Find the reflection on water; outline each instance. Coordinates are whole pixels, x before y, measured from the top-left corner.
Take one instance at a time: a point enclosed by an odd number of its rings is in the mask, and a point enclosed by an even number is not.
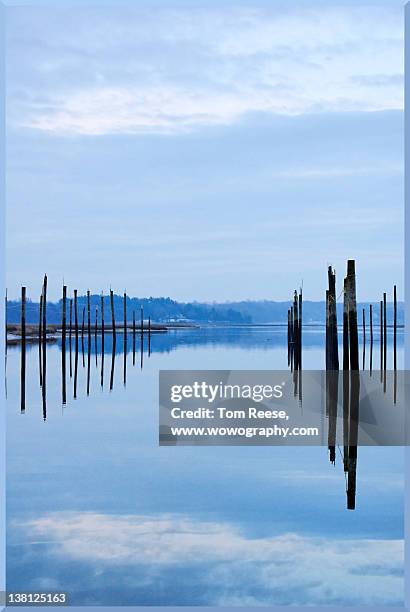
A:
[[[251,328],[188,329],[151,336],[150,341],[142,334],[116,335],[73,334],[45,347],[29,344],[23,355],[19,347],[8,348],[8,590],[67,590],[75,604],[171,605],[372,604],[403,604],[403,469],[401,448],[360,447],[360,466],[352,452],[354,436],[347,423],[343,449],[335,445],[335,389],[329,388],[327,412],[330,465],[324,448],[158,447],[158,369],[287,369],[286,328]],[[325,331],[312,328],[305,330],[303,364],[306,369],[323,368]],[[295,377],[295,393],[303,400],[302,370]],[[398,336],[398,364],[401,368],[403,338]],[[376,342],[372,359],[378,359]]]

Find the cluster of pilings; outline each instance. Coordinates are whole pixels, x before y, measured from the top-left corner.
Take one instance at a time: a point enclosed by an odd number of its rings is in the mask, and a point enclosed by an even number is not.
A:
[[[356,504],[356,473],[360,391],[359,365],[359,330],[356,288],[356,271],[355,260],[347,260],[347,272],[343,282],[343,314],[342,373],[341,377],[343,388],[343,461],[346,481],[347,509],[354,509]],[[326,373],[326,414],[329,422],[328,437],[329,460],[334,464],[336,460],[336,429],[339,393],[339,354],[336,274],[334,268],[328,266],[328,288],[326,292],[326,332],[325,351]],[[295,290],[293,303],[288,312],[288,364],[297,376],[295,383],[295,391],[302,402],[301,385],[302,350],[302,292],[298,295]],[[387,348],[387,328],[393,326],[394,401],[396,404],[397,384],[397,290],[394,284],[393,293],[393,323],[388,325],[387,308],[387,294],[383,292],[383,298],[380,302],[380,375],[386,392]],[[366,313],[364,307],[362,313],[362,328],[363,340],[362,369],[366,370],[366,345],[370,341],[369,362],[370,376],[373,368],[373,348],[374,340],[373,317],[373,305],[369,304],[369,339],[367,334]]]
[[[302,330],[303,320],[302,316],[303,306],[302,289],[300,289],[299,294],[295,289],[292,307],[288,309],[288,329],[287,336],[288,358],[288,366],[290,366],[292,371],[302,369]]]
[[[83,365],[85,365],[84,339],[88,338],[88,364],[87,393],[89,395],[91,346],[92,334],[97,344],[97,335],[101,334],[102,367],[101,372],[101,381],[103,381],[104,363],[104,350],[105,334],[110,333],[112,337],[113,351],[110,384],[111,391],[113,383],[117,333],[121,330],[124,336],[124,385],[126,380],[126,369],[127,335],[131,330],[133,346],[133,365],[135,365],[136,343],[137,332],[141,339],[141,368],[143,359],[144,333],[147,333],[148,343],[148,357],[151,353],[151,316],[144,326],[144,311],[141,305],[139,323],[136,322],[135,310],[133,312],[132,325],[130,325],[127,316],[127,296],[125,291],[123,298],[123,325],[116,323],[114,308],[114,293],[110,288],[111,325],[106,324],[104,316],[104,309],[105,295],[101,293],[100,312],[96,306],[94,321],[92,320],[90,291],[87,291],[87,307],[82,307],[82,315],[80,323],[78,304],[78,292],[76,288],[73,292],[73,298],[67,298],[67,286],[63,284],[62,293],[62,316],[61,327],[62,349],[62,404],[66,404],[67,397],[66,386],[66,349],[68,340],[70,355],[70,378],[72,374],[72,362],[71,353],[73,343],[75,356],[74,377],[74,399],[77,395],[77,378],[79,343],[81,341]],[[38,339],[39,353],[39,369],[40,385],[42,392],[43,416],[46,419],[46,387],[47,359],[46,343],[48,339],[47,318],[47,276],[45,274],[39,304]],[[26,310],[27,296],[26,287],[22,287],[21,292],[21,412],[25,412],[26,348],[27,335],[26,330]]]

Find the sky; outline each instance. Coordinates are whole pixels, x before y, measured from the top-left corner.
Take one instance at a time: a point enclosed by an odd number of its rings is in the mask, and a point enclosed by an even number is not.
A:
[[[60,296],[63,279],[71,290],[99,292],[108,288],[138,296],[169,296],[178,300],[225,301],[244,299],[287,299],[302,282],[306,299],[324,299],[327,264],[335,265],[340,291],[347,258],[357,258],[359,300],[373,300],[396,281],[400,300],[403,296],[403,2],[377,0],[286,2],[198,2],[154,0],[76,9],[62,5],[9,7],[7,29],[7,287],[12,298],[25,283],[30,298],[38,300],[43,274],[48,273],[51,300]]]

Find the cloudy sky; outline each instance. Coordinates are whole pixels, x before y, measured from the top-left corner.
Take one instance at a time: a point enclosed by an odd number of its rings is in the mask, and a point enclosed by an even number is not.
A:
[[[14,296],[25,283],[32,298],[39,297],[42,273],[48,272],[52,299],[58,296],[63,277],[72,289],[100,291],[109,287],[136,295],[167,295],[182,300],[287,299],[293,288],[303,282],[306,298],[322,300],[328,263],[335,265],[340,282],[347,258],[358,259],[359,299],[374,299],[394,282],[402,286],[403,260],[403,157],[402,153],[403,103],[403,2],[384,0],[284,2],[168,2],[154,1],[95,8],[12,7],[8,9],[7,59],[8,77],[7,102],[8,156],[7,179],[8,215],[8,288]]]

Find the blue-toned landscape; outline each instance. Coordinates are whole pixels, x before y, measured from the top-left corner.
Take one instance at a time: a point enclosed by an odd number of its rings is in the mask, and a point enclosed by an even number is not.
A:
[[[73,397],[74,355],[67,352],[67,405],[62,406],[61,343],[47,346],[46,417],[43,421],[43,402],[39,385],[38,344],[27,345],[26,413],[20,413],[20,347],[8,346],[7,363],[8,423],[8,499],[7,590],[68,591],[71,604],[130,605],[169,605],[376,604],[403,605],[403,448],[363,447],[358,449],[356,510],[346,510],[346,487],[340,448],[334,466],[329,461],[328,448],[220,447],[158,447],[158,369],[287,369],[285,327],[221,327],[172,331],[151,336],[150,356],[145,336],[142,364],[139,335],[134,359],[131,338],[125,360],[122,334],[118,335],[111,392],[112,341],[105,335],[104,380],[101,388],[101,337],[85,345],[84,366],[80,348],[76,401]],[[317,328],[304,331],[304,362],[306,369],[323,367],[325,329]],[[399,366],[402,360],[403,331],[398,332]],[[89,396],[87,392],[88,358],[90,362]]]
[[[158,373],[159,369],[291,369],[297,380],[304,369],[351,371],[403,369],[404,321],[403,294],[404,246],[403,191],[404,25],[402,0],[200,0],[145,0],[89,6],[65,1],[34,2],[29,6],[7,6],[6,63],[7,332],[7,587],[9,591],[67,591],[71,605],[194,605],[198,606],[345,605],[403,605],[404,450],[397,447],[361,447],[352,443],[319,447],[159,446]],[[352,423],[359,402],[357,386],[352,385],[345,413]],[[134,312],[143,330],[134,343],[130,327],[125,349],[123,324],[130,326]],[[78,344],[64,336],[64,324],[77,327]]]

